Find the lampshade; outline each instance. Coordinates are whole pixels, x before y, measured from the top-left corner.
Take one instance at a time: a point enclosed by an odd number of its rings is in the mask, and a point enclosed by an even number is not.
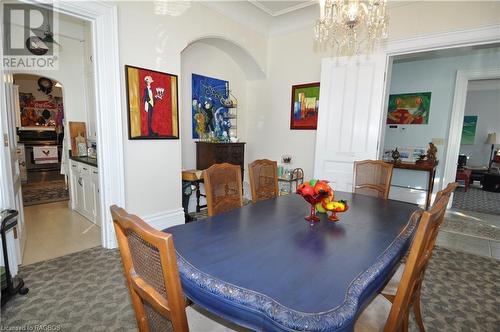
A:
[[[497,142],[497,137],[496,133],[489,133],[487,139],[485,143],[488,144],[499,144],[498,140]]]

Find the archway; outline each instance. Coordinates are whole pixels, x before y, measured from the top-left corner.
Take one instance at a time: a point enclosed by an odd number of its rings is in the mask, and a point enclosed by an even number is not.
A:
[[[205,36],[196,39],[188,43],[185,48],[181,52],[181,62],[182,60],[182,54],[188,49],[197,43],[201,43],[212,46],[226,53],[234,62],[238,64],[241,69],[245,74],[248,80],[255,80],[264,79],[266,76],[265,71],[253,55],[245,48],[236,42],[221,36]]]
[[[182,169],[196,169],[196,142],[199,136],[196,130],[195,109],[193,102],[193,89],[196,85],[195,81],[201,76],[203,81],[208,80],[215,80],[224,92],[228,90],[237,101],[237,107],[227,110],[233,113],[228,117],[234,117],[229,127],[228,136],[232,139],[237,139],[241,142],[246,142],[246,120],[251,114],[251,103],[247,97],[248,83],[265,78],[265,73],[257,59],[246,49],[237,43],[222,37],[209,36],[196,39],[188,44],[181,53],[181,96],[181,110],[180,123],[181,127],[182,163]],[[194,195],[192,195],[188,211],[194,210]],[[247,141],[245,149],[251,149]],[[245,160],[245,165],[249,162]],[[245,189],[245,193],[250,191]],[[196,79],[193,75],[197,74]]]

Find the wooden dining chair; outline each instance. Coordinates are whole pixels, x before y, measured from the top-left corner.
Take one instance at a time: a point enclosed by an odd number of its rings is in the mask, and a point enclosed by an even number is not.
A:
[[[442,190],[437,193],[435,198],[434,203],[436,203],[443,197],[447,197],[449,202],[449,200],[452,194],[458,186],[458,183],[456,182],[452,182],[454,183],[449,183],[446,188]]]
[[[422,213],[414,239],[411,246],[408,258],[406,263],[395,295],[384,292],[380,293],[392,304],[383,330],[386,332],[403,331],[408,331],[409,317],[409,311],[412,307],[415,314],[415,318],[421,332],[425,331],[421,311],[421,289],[424,276],[427,265],[430,260],[440,225],[444,218],[449,197],[443,196],[439,201],[435,203],[431,209]],[[378,329],[372,324],[377,324],[381,322],[381,317],[384,316],[380,312],[384,304],[380,302],[380,298],[373,302],[379,302],[370,304],[361,315],[356,323],[357,329]]]
[[[170,321],[174,331],[189,331],[185,309],[186,305],[181,286],[172,235],[156,230],[136,216],[129,214],[123,209],[114,205],[110,208],[112,216],[123,266],[138,326],[140,331],[166,331],[170,329]]]
[[[220,164],[215,164],[203,171],[203,176],[209,216],[213,216],[236,208],[240,208],[243,204],[241,170],[240,166],[227,163]]]
[[[356,193],[388,199],[392,175],[393,169],[393,165],[384,161],[376,160],[365,160],[363,161],[356,161],[354,164],[354,192]]]
[[[256,160],[249,165],[249,173],[252,198],[253,202],[277,197],[279,195],[278,186],[277,166],[277,162],[266,159],[259,160]]]

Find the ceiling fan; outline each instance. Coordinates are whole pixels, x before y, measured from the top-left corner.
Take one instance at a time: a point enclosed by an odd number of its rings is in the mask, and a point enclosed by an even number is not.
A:
[[[61,46],[54,38],[54,34],[51,29],[50,22],[48,22],[45,29],[33,29],[37,34],[36,36],[32,36],[27,39],[25,43],[26,47],[32,54],[37,55],[43,55],[48,52],[49,48],[48,44],[55,44],[61,47]],[[40,36],[43,34],[43,37]]]
[[[44,35],[44,38],[42,38],[42,41],[46,43],[52,43],[57,45],[60,46],[60,44],[55,40],[53,39],[54,35],[49,24],[47,24],[47,27],[45,31],[43,31]]]

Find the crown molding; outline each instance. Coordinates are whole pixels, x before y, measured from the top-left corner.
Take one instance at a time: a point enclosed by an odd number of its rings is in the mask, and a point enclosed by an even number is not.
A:
[[[281,10],[275,11],[271,10],[267,7],[263,5],[260,1],[252,0],[248,0],[249,2],[269,15],[275,17],[295,11],[304,8],[314,5],[318,4],[317,3],[316,1],[309,1],[298,4]]]

